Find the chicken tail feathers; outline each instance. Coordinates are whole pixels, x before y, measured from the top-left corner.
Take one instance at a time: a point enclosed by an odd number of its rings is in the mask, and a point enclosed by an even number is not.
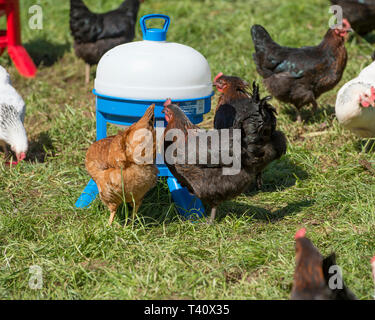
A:
[[[259,87],[255,80],[252,85],[252,91],[251,95],[253,103],[258,104],[260,108],[260,110],[262,110],[266,109],[266,111],[270,112],[273,114],[277,114],[277,112],[275,108],[267,102],[272,99],[272,96],[267,96],[263,98],[260,98]]]
[[[153,104],[149,106],[145,113],[139,121],[132,125],[135,127],[138,128],[144,128],[151,129],[154,127],[155,117],[154,113],[155,105],[156,104]]]
[[[251,29],[251,33],[255,49],[255,53],[253,54],[253,58],[257,68],[258,73],[264,78],[267,78],[273,74],[272,70],[276,67],[279,62],[271,53],[273,61],[270,61],[270,52],[274,52],[274,49],[280,47],[277,43],[275,43],[267,31],[262,26],[258,25],[254,25]]]
[[[337,288],[330,288],[332,292],[332,299],[337,300],[355,300],[358,298],[354,294],[345,284],[343,280],[342,275],[337,269],[338,267],[336,261],[336,256],[334,252],[327,257],[323,259],[322,265],[323,273],[326,283],[329,288],[330,284],[330,280],[333,276],[337,277],[336,281],[337,285]]]
[[[264,167],[274,160],[279,159],[282,155],[286,153],[287,143],[285,136],[282,132],[276,130],[276,110],[272,105],[267,102],[272,98],[269,96],[262,98],[260,97],[259,86],[253,81],[251,97],[251,106],[246,115],[241,122],[241,127],[244,135],[242,152],[243,154],[242,161],[245,166],[254,167]]]
[[[251,29],[251,33],[256,52],[264,52],[269,43],[273,43],[273,41],[271,37],[264,27],[263,27],[259,25],[253,25]]]

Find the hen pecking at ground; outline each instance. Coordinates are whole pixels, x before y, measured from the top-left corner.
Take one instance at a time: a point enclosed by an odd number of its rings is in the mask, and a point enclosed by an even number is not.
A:
[[[158,170],[155,164],[156,148],[154,124],[154,109],[155,105],[151,105],[146,111],[142,118],[124,131],[119,133],[115,136],[108,137],[95,142],[90,146],[86,154],[85,166],[88,172],[97,185],[102,202],[107,205],[110,211],[109,225],[111,225],[115,216],[117,210],[120,205],[125,202],[133,207],[133,219],[140,206],[146,193],[156,185]]]
[[[10,148],[16,156],[17,160],[11,163],[16,164],[26,158],[26,154],[28,149],[28,141],[26,131],[23,124],[26,110],[25,102],[13,86],[12,86],[9,73],[0,65],[0,143],[3,148],[7,159],[8,155],[8,149],[7,145],[10,145]]]

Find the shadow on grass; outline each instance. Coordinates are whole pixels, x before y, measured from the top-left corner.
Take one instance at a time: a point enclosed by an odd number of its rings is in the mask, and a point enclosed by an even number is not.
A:
[[[51,138],[50,137],[48,132],[42,132],[35,138],[31,141],[29,141],[29,146],[26,161],[33,162],[44,163],[46,159],[47,156],[53,156],[54,154],[54,149]]]
[[[285,189],[289,188],[295,185],[297,180],[304,180],[308,178],[308,173],[299,166],[292,161],[285,155],[283,158],[277,161],[272,162],[265,170],[262,175],[263,179],[263,184],[261,190],[258,190],[255,183],[253,184],[245,194],[250,196],[254,196],[256,194],[260,192],[272,192],[281,191]]]
[[[334,117],[335,113],[335,109],[334,106],[328,105],[322,106],[318,104],[318,108],[315,113],[311,105],[306,105],[300,109],[302,121],[307,124],[311,124],[327,120],[327,116],[330,119]],[[282,113],[287,115],[292,121],[296,121],[297,115],[297,110],[293,105],[289,105],[282,108],[281,111]]]
[[[55,64],[64,54],[66,52],[70,50],[70,43],[60,44],[53,43],[42,38],[37,38],[29,42],[24,45],[26,49],[30,55],[35,64],[38,66],[42,65],[47,66],[51,66]]]
[[[179,219],[179,216],[176,209],[171,197],[165,178],[160,178],[155,188],[151,189],[144,198],[137,215],[142,219],[147,226],[155,224],[159,225],[164,223],[168,224]],[[131,204],[127,204],[127,209],[124,204],[119,207],[116,215],[118,220],[123,226],[127,220],[128,225],[132,223],[132,218],[133,210]]]
[[[373,153],[375,152],[375,139],[360,139],[358,138],[354,143],[355,148],[358,152]]]
[[[158,224],[175,222],[178,219],[184,219],[178,213],[172,199],[165,179],[161,178],[157,184],[157,186],[148,192],[145,197],[138,213],[147,225]],[[303,180],[308,178],[308,173],[285,156],[281,160],[272,162],[263,174],[263,185],[262,190],[256,190],[255,183],[245,194],[250,197],[260,192],[273,192],[280,191],[295,185],[297,180]],[[254,208],[259,211],[255,218],[265,215],[268,217],[275,215],[282,217],[290,211],[289,206],[272,213],[265,209],[257,208],[252,206],[240,205],[241,209],[237,210],[242,213],[247,210],[253,211]],[[127,209],[122,206],[118,210],[117,215],[120,222],[123,226],[128,215],[128,223],[131,223],[132,207],[128,203]],[[219,206],[219,211],[223,212],[224,208],[229,206],[239,207],[238,203],[228,201]],[[312,203],[307,201],[302,201],[301,203],[291,204],[290,207],[296,209],[300,206],[307,206]],[[205,208],[208,216],[211,208]]]
[[[268,210],[264,208],[254,206],[235,202],[228,202],[224,205],[219,208],[218,216],[217,219],[219,220],[225,217],[229,209],[233,215],[237,217],[242,217],[246,213],[245,215],[250,216],[254,219],[269,222],[275,222],[280,220],[287,216],[296,214],[302,210],[303,208],[312,206],[314,202],[313,200],[301,200],[303,201],[294,202],[289,204],[282,208],[278,209],[274,211]]]

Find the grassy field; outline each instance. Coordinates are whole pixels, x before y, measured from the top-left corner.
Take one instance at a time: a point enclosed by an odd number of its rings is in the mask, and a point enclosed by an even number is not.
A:
[[[278,126],[288,136],[288,152],[281,160],[271,164],[265,171],[262,192],[251,191],[221,205],[216,223],[212,226],[184,221],[178,216],[165,182],[161,181],[147,196],[140,210],[138,222],[124,227],[118,216],[111,228],[107,226],[109,211],[97,199],[89,209],[79,210],[73,206],[89,179],[84,166],[85,151],[95,139],[95,99],[91,91],[94,83],[84,87],[84,63],[74,56],[69,28],[69,1],[40,0],[22,0],[23,42],[39,66],[38,76],[31,80],[20,77],[6,54],[1,56],[0,63],[9,70],[14,85],[28,103],[25,124],[30,144],[28,160],[16,167],[9,168],[0,162],[0,299],[289,299],[294,269],[294,232],[305,225],[309,236],[324,255],[335,250],[347,284],[360,299],[371,299],[374,292],[369,260],[375,253],[375,196],[374,171],[366,170],[359,162],[364,159],[374,164],[374,152],[363,152],[364,142],[340,127],[334,116],[334,105],[338,88],[352,78],[369,62],[374,47],[365,39],[354,36],[347,44],[349,59],[343,79],[336,89],[319,98],[320,111],[314,115],[305,107],[303,115],[307,121],[302,125],[295,123],[295,113],[292,107],[272,101],[279,111]],[[213,74],[221,72],[242,77],[249,81],[260,80],[252,60],[253,46],[250,35],[250,26],[256,23],[264,25],[278,42],[290,46],[314,45],[320,42],[328,27],[328,0],[231,0],[145,0],[139,15],[158,12],[170,15],[172,19],[168,39],[194,47],[208,59]],[[30,30],[27,24],[29,5],[42,4],[44,17],[42,30]],[[122,0],[85,0],[91,9],[104,12],[116,7]],[[31,265],[41,266],[44,283],[39,291],[29,287]],[[213,116],[212,112],[205,117],[204,126],[211,127]],[[136,40],[141,40],[141,32],[138,26]]]

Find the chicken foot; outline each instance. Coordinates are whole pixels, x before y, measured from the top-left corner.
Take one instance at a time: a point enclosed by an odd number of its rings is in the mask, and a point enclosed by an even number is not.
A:
[[[118,208],[118,205],[113,204],[113,205],[108,204],[108,205],[110,211],[109,226],[112,224]],[[134,203],[132,213],[132,220],[134,221],[139,208],[142,202],[143,201],[139,201]],[[126,206],[126,203],[125,204]]]

